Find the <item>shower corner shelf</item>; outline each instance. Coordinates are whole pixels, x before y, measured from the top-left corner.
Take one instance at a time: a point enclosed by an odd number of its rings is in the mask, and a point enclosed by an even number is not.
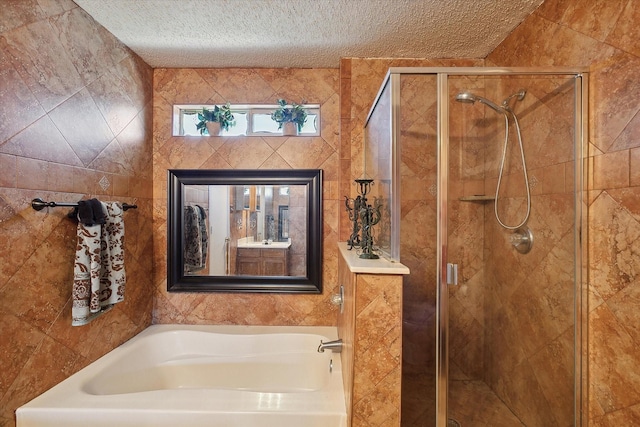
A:
[[[459,198],[460,201],[473,202],[477,202],[494,201],[495,197],[494,196],[486,195],[475,195],[471,196],[463,196]]]

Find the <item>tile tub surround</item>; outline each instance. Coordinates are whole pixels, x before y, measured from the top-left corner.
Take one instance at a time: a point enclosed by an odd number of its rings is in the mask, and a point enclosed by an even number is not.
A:
[[[356,250],[348,250],[346,243],[339,243],[340,256],[338,264],[339,283],[344,286],[344,297],[343,312],[338,315],[338,332],[344,343],[341,355],[349,424],[354,427],[377,426],[400,426],[400,406],[402,363],[402,283],[404,275],[409,274],[409,268],[399,263],[392,263],[383,259],[373,260],[364,260],[359,258]]]
[[[69,0],[55,1],[21,0],[3,3],[0,15],[0,116],[0,313],[0,426],[13,427],[16,408],[72,374],[136,334],[151,323],[153,289],[152,285],[151,156],[152,70],[125,46]],[[93,197],[137,204],[139,208],[125,213],[127,286],[126,299],[106,315],[83,327],[71,327],[71,289],[76,239],[76,223],[66,217],[69,208],[50,208],[37,212],[29,206],[35,196],[46,200],[72,202]]]
[[[154,323],[286,325],[335,325],[335,309],[330,305],[329,297],[336,292],[338,216],[342,205],[337,190],[339,149],[338,126],[339,90],[337,69],[154,69],[154,111],[153,167],[154,199],[154,285],[156,289]],[[323,295],[203,293],[167,293],[166,287],[166,201],[167,168],[235,169],[323,169]],[[321,134],[317,137],[172,137],[172,105],[177,104],[218,104],[226,102],[233,104],[273,104],[277,98],[300,100],[321,105]]]

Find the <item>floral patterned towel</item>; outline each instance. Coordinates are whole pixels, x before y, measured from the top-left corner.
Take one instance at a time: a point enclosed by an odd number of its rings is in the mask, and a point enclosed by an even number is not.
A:
[[[116,202],[101,202],[107,217],[105,224],[86,225],[79,221],[77,229],[77,244],[74,271],[72,317],[72,326],[78,326],[86,324],[98,315],[124,299],[126,277],[124,263],[124,223],[122,206]]]
[[[198,205],[192,206],[185,206],[184,211],[184,269],[186,274],[204,269],[206,266],[208,247],[208,228],[206,219],[207,217],[204,208]]]

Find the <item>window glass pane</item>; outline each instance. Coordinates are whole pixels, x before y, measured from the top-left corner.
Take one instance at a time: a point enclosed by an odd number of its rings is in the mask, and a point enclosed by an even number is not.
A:
[[[281,133],[281,130],[278,130],[278,123],[272,120],[270,114],[260,113],[254,113],[252,116],[253,121],[252,126],[252,132],[259,133]]]
[[[236,125],[226,130],[222,130],[220,136],[232,136],[269,134],[275,136],[282,134],[282,130],[278,129],[279,124],[271,119],[271,114],[277,106],[271,105],[231,105],[231,110],[235,119]],[[197,127],[199,121],[198,114],[203,108],[212,109],[213,105],[206,106],[190,105],[174,105],[174,115],[173,136],[207,136],[207,133],[201,134]],[[319,135],[320,105],[304,105],[308,113],[307,120],[298,134],[309,136]]]
[[[225,136],[225,135],[230,136],[239,136],[247,134],[246,130],[248,125],[247,120],[248,122],[248,114],[245,112],[235,112],[234,110],[233,114],[236,122],[235,126],[229,128],[229,130],[222,130],[220,135]]]
[[[199,121],[197,114],[197,112],[191,112],[187,110],[183,110],[182,121],[182,131],[181,135],[188,136],[202,136],[196,126]],[[222,130],[220,135],[233,136],[246,135],[247,123],[247,112],[233,112],[236,123],[236,125],[228,129],[230,130]],[[207,133],[203,134],[207,136]]]
[[[189,136],[196,135],[200,135],[199,131],[196,129],[196,125],[198,122],[197,116],[197,112],[184,111],[182,118],[182,134]]]
[[[319,134],[318,123],[319,114],[314,114],[310,113],[307,115],[307,119],[299,133],[302,134]]]

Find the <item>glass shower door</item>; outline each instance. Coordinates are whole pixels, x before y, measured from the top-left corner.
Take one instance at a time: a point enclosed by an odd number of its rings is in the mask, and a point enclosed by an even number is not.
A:
[[[403,290],[402,414],[402,426],[435,426],[436,412],[436,339],[437,251],[437,228],[438,206],[437,201],[438,143],[437,96],[437,74],[397,74],[397,110],[398,124],[396,133],[400,180],[400,262],[409,267],[411,274],[404,277]]]
[[[446,236],[445,247],[449,273],[443,270],[443,276],[449,283],[440,303],[445,305],[446,338],[447,394],[447,426],[536,427],[574,425],[575,349],[578,338],[576,332],[577,233],[576,172],[576,91],[579,86],[574,75],[517,75],[513,76],[449,76],[447,83],[448,108],[446,194]]]

